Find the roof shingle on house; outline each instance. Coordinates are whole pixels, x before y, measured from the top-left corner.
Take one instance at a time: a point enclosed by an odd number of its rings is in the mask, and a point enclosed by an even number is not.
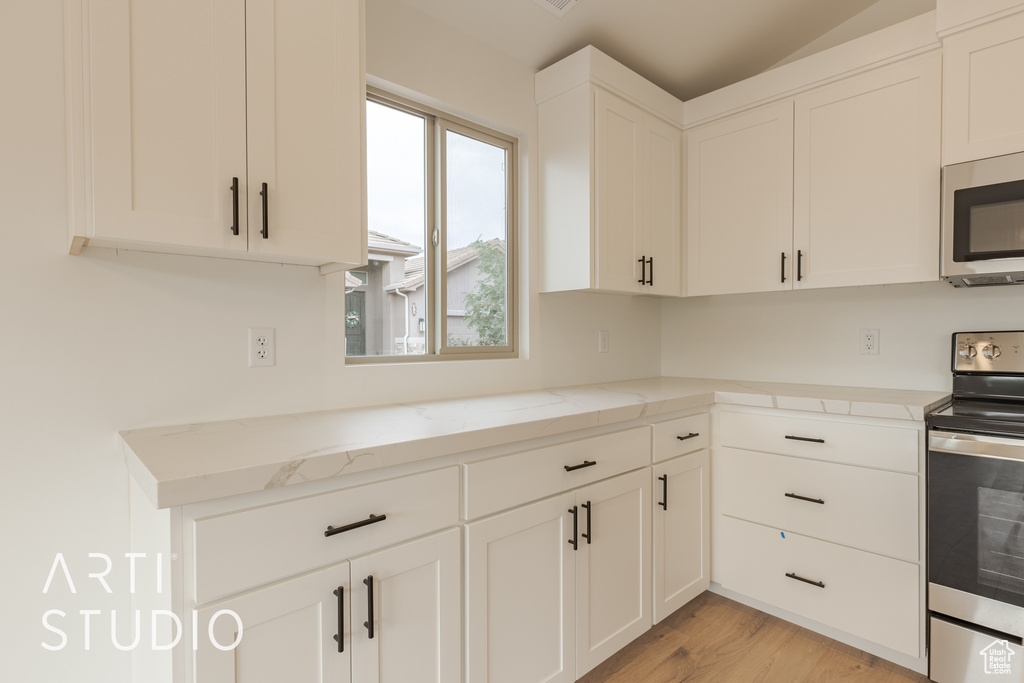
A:
[[[419,288],[424,282],[424,256],[422,253],[405,260],[405,278],[395,284],[403,291],[413,291]],[[475,243],[454,249],[448,251],[447,266],[447,271],[450,272],[476,259],[479,254],[478,246]],[[504,251],[505,247],[505,242],[496,237],[486,242]]]

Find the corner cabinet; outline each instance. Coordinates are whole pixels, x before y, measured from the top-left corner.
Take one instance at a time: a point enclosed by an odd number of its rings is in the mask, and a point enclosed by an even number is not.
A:
[[[743,112],[687,131],[687,295],[701,295],[938,280],[938,250],[941,77],[941,56],[937,51],[871,70],[760,108]]]
[[[621,293],[680,296],[681,128],[665,115],[627,94],[628,86],[614,90],[584,67],[584,83],[571,82],[568,88],[555,86],[555,94],[538,94],[540,166],[541,291],[592,290]],[[605,65],[629,83],[642,82],[648,90],[655,87],[619,65],[606,65],[611,60],[588,47],[598,57],[593,64]],[[561,62],[538,75],[538,84],[575,78],[580,74],[564,74]],[[661,97],[671,97],[659,89]]]
[[[297,0],[293,2],[203,0],[169,3],[134,3],[129,0],[65,0],[66,82],[69,175],[70,253],[77,253],[86,245],[315,265],[363,262],[365,256],[363,144],[365,82],[362,0]]]

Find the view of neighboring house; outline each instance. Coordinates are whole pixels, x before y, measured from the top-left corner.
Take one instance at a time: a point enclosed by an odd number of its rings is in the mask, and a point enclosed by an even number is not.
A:
[[[423,354],[425,349],[426,312],[425,257],[421,247],[370,229],[368,233],[368,265],[346,273],[346,356],[404,355]],[[466,298],[475,288],[480,276],[478,267],[479,245],[472,244],[449,249],[447,261],[447,338],[450,345],[469,345],[477,343],[477,334],[466,322]],[[501,240],[493,239],[487,243],[504,252],[505,246]]]

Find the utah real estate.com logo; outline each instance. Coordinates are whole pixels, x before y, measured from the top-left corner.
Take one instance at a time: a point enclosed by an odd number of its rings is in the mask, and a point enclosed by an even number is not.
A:
[[[1012,665],[1011,658],[1017,654],[1010,643],[1006,640],[996,639],[989,645],[980,651],[984,664],[984,673],[996,675],[1008,675],[1012,674]]]

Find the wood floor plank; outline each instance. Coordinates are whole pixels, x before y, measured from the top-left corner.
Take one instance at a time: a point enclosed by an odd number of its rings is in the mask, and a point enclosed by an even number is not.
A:
[[[713,593],[705,592],[580,679],[579,683],[927,683],[927,678],[879,658]]]

